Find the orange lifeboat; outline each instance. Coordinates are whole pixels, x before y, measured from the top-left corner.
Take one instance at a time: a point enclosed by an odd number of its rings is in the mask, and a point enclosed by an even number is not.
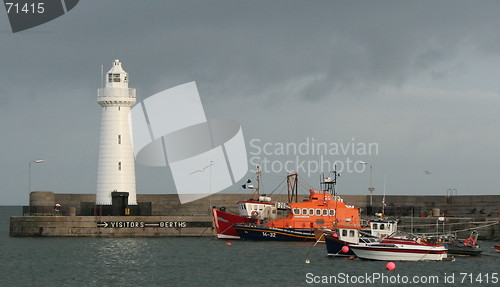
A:
[[[338,176],[337,172],[333,172],[334,178],[323,178],[321,183],[322,187],[322,191],[310,189],[308,199],[302,202],[288,203],[288,214],[281,218],[270,219],[261,224],[237,224],[233,225],[234,230],[238,233],[241,239],[248,240],[298,241],[315,241],[314,229],[323,228],[331,229],[336,228],[342,228],[361,229],[359,208],[345,204],[342,198],[335,193],[335,188],[336,180]]]
[[[360,228],[360,222],[359,209],[353,206],[346,205],[341,197],[332,195],[322,191],[311,190],[309,190],[310,195],[308,200],[303,202],[289,204],[290,210],[289,214],[285,217],[268,221],[264,226],[271,227],[281,228],[302,229],[327,228]]]

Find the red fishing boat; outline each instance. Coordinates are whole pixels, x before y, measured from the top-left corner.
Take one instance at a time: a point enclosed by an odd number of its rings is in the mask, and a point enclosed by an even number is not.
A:
[[[264,195],[260,195],[260,180],[261,170],[257,165],[257,186],[256,188],[249,179],[242,187],[246,189],[254,190],[253,198],[248,200],[237,202],[237,206],[238,212],[230,212],[226,207],[214,208],[212,210],[213,217],[218,239],[240,239],[239,235],[233,227],[234,224],[257,224],[263,221],[277,218],[278,209],[287,209],[287,205],[284,203],[271,203],[271,198]]]
[[[268,202],[266,197],[260,196],[259,200],[254,200],[240,201],[237,203],[239,214],[235,214],[227,211],[226,207],[216,208],[212,209],[215,227],[218,239],[240,239],[239,235],[233,227],[234,224],[255,224],[268,218],[276,218],[277,210],[275,204]]]

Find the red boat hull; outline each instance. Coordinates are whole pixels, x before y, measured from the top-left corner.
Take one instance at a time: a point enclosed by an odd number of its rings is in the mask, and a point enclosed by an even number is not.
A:
[[[234,224],[251,223],[255,221],[255,220],[251,218],[233,214],[223,211],[217,210],[219,209],[213,208],[213,214],[214,222],[218,239],[232,239],[239,240],[240,238],[239,234],[233,227]]]

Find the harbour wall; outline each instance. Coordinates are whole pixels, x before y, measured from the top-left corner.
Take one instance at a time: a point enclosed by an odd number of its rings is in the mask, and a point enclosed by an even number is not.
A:
[[[414,196],[390,195],[385,197],[385,213],[392,216],[412,216],[417,217],[432,216],[465,217],[477,219],[500,217],[500,195],[428,196]],[[244,194],[228,194],[218,193],[189,203],[181,204],[176,194],[137,194],[137,201],[151,204],[151,215],[166,216],[182,216],[186,215],[195,216],[210,216],[211,206],[223,206],[236,211],[236,202],[251,199],[252,195]],[[95,204],[95,194],[60,194],[49,192],[32,192],[36,193],[46,193],[47,202],[38,201],[34,204],[30,199],[30,206],[45,206],[48,212],[52,212],[54,204],[61,204],[61,215],[70,215],[71,208],[75,209],[76,215],[83,215],[82,203],[88,203]],[[363,215],[373,215],[367,213],[370,197],[366,195],[341,195],[346,204],[361,207]],[[373,196],[373,202],[372,213],[381,212],[383,196]],[[287,202],[287,194],[271,195],[273,202]],[[300,194],[297,201],[301,202],[309,196]],[[25,213],[30,213],[29,208],[25,207]],[[439,215],[434,213],[438,211]]]
[[[200,237],[201,236],[214,236],[212,225],[212,217],[204,216],[202,217],[196,216],[99,216],[17,216],[11,217],[10,228],[10,235],[14,237],[157,237],[180,236]]]
[[[131,216],[113,218],[96,216],[96,210],[92,215],[87,207],[95,205],[95,194],[58,194],[50,192],[33,192],[30,196],[30,205],[23,208],[24,216],[11,218],[11,236],[100,236],[104,237],[119,236],[161,236],[213,236],[213,227],[207,228],[207,222],[212,222],[211,211],[212,206],[219,207],[223,206],[230,211],[237,212],[237,201],[251,199],[252,195],[244,194],[225,194],[219,193],[185,204],[181,204],[176,194],[138,194],[137,199],[143,210],[147,210],[148,216],[135,217]],[[407,231],[410,225],[415,232],[432,232],[436,229],[442,231],[438,218],[445,217],[447,221],[455,224],[462,229],[468,229],[467,222],[494,222],[500,220],[500,195],[455,196],[396,196],[390,195],[385,197],[386,204],[384,211],[387,216],[400,219],[400,226]],[[363,217],[371,217],[382,210],[382,196],[372,196],[373,207],[368,206],[370,202],[370,197],[366,195],[343,195],[345,204],[361,207]],[[98,226],[98,222],[139,222],[155,224],[161,222],[180,222],[178,227],[171,229],[162,229],[156,230],[151,226],[136,229],[124,228],[102,227]],[[500,240],[500,228],[498,223],[480,230],[480,238]],[[288,202],[287,194],[272,195],[272,202]],[[182,226],[181,222],[198,222],[190,227]],[[307,195],[299,195],[297,201],[301,202],[306,199]],[[424,228],[420,226],[436,224],[437,228]],[[56,203],[61,206],[59,211],[55,211],[54,207]]]

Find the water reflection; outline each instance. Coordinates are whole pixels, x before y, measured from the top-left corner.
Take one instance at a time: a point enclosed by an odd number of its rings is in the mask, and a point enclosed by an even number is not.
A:
[[[149,244],[147,239],[139,238],[115,238],[111,239],[104,239],[91,242],[91,249],[95,251],[95,261],[103,265],[108,266],[139,264],[145,264],[150,260],[150,256],[143,256],[151,252],[150,251]]]

